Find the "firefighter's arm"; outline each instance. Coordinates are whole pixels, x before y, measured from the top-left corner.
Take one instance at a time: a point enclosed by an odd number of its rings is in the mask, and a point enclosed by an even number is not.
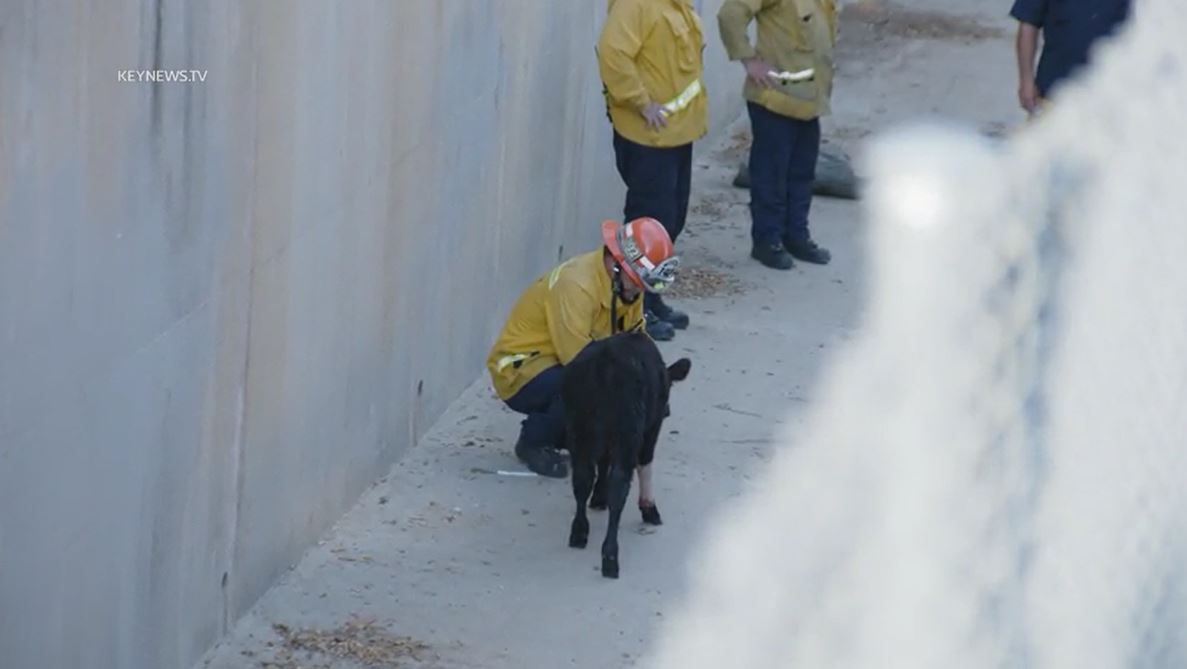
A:
[[[831,1],[826,4],[825,11],[830,30],[831,42],[835,47],[837,41],[839,29],[839,18],[837,2]]]
[[[550,337],[561,365],[566,365],[592,340],[593,320],[600,307],[596,299],[578,284],[567,282],[563,277],[549,292],[545,307]]]
[[[631,105],[641,112],[652,101],[642,82],[635,61],[641,49],[646,31],[646,9],[639,0],[618,0],[612,4],[604,27],[598,42],[597,51],[600,76],[612,100]]]
[[[718,12],[717,17],[720,36],[728,58],[732,61],[746,60],[757,56],[757,51],[750,41],[748,33],[748,26],[758,12],[767,4],[767,0],[725,0]]]

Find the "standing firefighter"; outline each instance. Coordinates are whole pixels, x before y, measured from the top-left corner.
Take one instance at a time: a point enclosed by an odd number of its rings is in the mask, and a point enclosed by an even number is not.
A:
[[[702,25],[689,0],[609,0],[609,13],[597,47],[598,60],[614,134],[613,142],[618,170],[627,188],[623,220],[650,217],[660,221],[674,243],[684,227],[689,203],[693,141],[707,134],[708,105],[702,78]],[[656,340],[668,340],[690,323],[687,315],[668,306],[658,293],[644,296],[647,332]]]
[[[518,299],[488,356],[487,366],[497,395],[514,411],[526,415],[515,449],[516,456],[536,474],[560,478],[567,476],[566,461],[558,449],[565,443],[565,415],[561,395],[562,369],[591,341],[607,337],[616,332],[639,329],[645,321],[640,293],[657,294],[672,284],[679,262],[666,229],[655,219],[641,218],[622,225],[607,221],[602,226],[603,244],[599,249],[571,258],[534,281]]]
[[[1048,103],[1054,91],[1092,63],[1098,42],[1114,36],[1130,17],[1131,0],[1015,0],[1009,14],[1019,22],[1015,45],[1019,76],[1019,104],[1029,114],[1036,114]],[[1035,62],[1041,32],[1043,39],[1042,55],[1036,70]]]
[[[819,117],[829,113],[833,79],[833,53],[837,30],[836,0],[725,0],[718,13],[719,32],[729,59],[744,63],[747,79],[744,88],[753,137],[749,163],[753,257],[768,267],[785,270],[794,266],[793,257],[809,263],[828,264],[830,253],[813,241],[809,232],[809,214],[821,137]],[[757,46],[752,45],[746,31],[751,21],[757,22]]]

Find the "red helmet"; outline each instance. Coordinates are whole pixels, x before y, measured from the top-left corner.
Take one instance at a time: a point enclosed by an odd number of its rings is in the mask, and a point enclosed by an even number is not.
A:
[[[662,292],[673,283],[680,259],[673,254],[673,243],[665,228],[655,218],[641,217],[622,225],[614,221],[605,221],[602,225],[602,236],[605,245],[633,283],[640,288],[653,293]]]

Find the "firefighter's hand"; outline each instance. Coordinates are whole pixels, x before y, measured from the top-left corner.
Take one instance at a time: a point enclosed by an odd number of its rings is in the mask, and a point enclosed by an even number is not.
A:
[[[1029,114],[1033,115],[1039,109],[1039,92],[1034,78],[1026,78],[1020,83],[1019,90],[1019,102],[1021,107]]]
[[[743,60],[747,78],[762,87],[766,88],[770,88],[775,85],[775,81],[771,78],[770,73],[773,69],[766,61],[758,57]]]
[[[650,128],[657,130],[666,126],[666,118],[664,115],[662,106],[656,102],[651,102],[643,109],[641,113]]]

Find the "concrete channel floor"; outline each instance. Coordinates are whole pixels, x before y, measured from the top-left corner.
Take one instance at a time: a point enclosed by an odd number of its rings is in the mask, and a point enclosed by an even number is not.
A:
[[[800,425],[813,404],[814,388],[829,359],[860,325],[865,249],[861,204],[819,197],[813,204],[813,232],[835,259],[826,267],[798,264],[790,273],[768,270],[749,259],[747,193],[729,185],[747,149],[744,115],[721,142],[698,152],[687,237],[681,240],[687,290],[703,294],[671,301],[690,313],[693,325],[660,348],[669,362],[685,354],[693,359],[692,376],[673,390],[672,414],[657,450],[656,483],[663,527],[643,526],[631,494],[620,535],[622,574],[618,581],[604,580],[597,569],[606,513],[593,514],[589,549],[568,549],[567,534],[574,507],[569,480],[504,476],[499,470],[523,471],[511,452],[520,419],[497,402],[483,374],[418,444],[275,585],[197,666],[213,669],[347,667],[603,668],[640,666],[663,623],[686,594],[689,561],[713,535],[714,522],[727,522],[728,502],[743,495],[776,449],[773,433]],[[861,140],[893,123],[923,117],[955,119],[983,132],[998,133],[1018,124],[1007,6],[983,8],[976,0],[914,0],[905,6],[859,3],[845,12],[833,115],[825,121],[826,146],[860,158]]]

